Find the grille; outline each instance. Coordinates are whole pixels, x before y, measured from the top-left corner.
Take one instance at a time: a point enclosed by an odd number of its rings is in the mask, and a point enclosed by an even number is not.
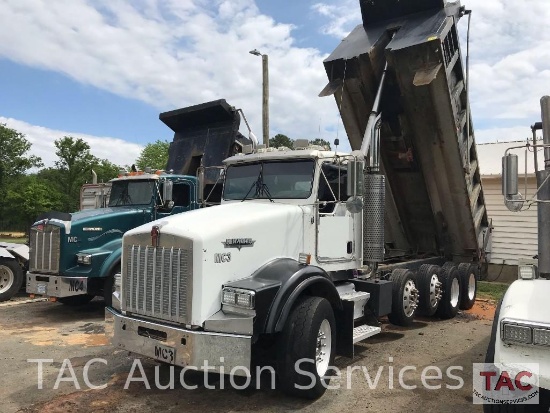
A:
[[[59,272],[60,246],[60,227],[52,225],[40,225],[31,228],[30,233],[30,262],[29,266],[31,271],[34,271],[54,274]]]
[[[172,248],[132,245],[125,249],[125,268],[123,272],[123,284],[124,302],[126,311],[141,315],[188,324],[190,319],[190,310],[192,266],[192,250]]]
[[[364,249],[363,260],[370,262],[380,262],[384,260],[384,222],[385,200],[385,175],[365,174],[364,211],[364,218],[363,239]]]

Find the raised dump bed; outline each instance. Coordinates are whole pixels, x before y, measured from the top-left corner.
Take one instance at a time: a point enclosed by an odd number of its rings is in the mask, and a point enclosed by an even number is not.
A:
[[[441,0],[406,1],[402,0],[360,0],[363,24],[356,27],[324,62],[330,82],[321,95],[334,93],[352,149],[359,150],[386,62],[388,71],[381,102],[382,121],[381,142],[382,171],[387,176],[385,231],[386,260],[436,255],[451,258],[455,261],[487,261],[486,249],[490,235],[490,222],[487,216],[477,157],[474,133],[469,110],[464,69],[456,24],[465,11],[459,2],[446,4]]]

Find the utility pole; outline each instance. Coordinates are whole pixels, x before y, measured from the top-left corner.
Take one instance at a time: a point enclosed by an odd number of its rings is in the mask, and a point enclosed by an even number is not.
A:
[[[253,49],[255,50],[250,51],[251,54],[262,57],[262,83],[263,87],[262,108],[262,116],[263,138],[263,144],[267,147],[269,147],[269,84],[268,61],[268,55],[260,53],[257,49]]]

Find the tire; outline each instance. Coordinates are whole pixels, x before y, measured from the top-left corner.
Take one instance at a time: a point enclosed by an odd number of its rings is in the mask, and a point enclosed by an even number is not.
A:
[[[84,295],[79,295],[67,297],[58,298],[57,301],[67,306],[73,307],[85,305],[89,303],[95,296],[94,295],[82,294]]]
[[[439,279],[439,273],[441,272],[441,268],[435,265],[424,264],[418,269],[416,276],[416,284],[419,291],[419,300],[418,313],[427,316],[433,316],[436,312],[442,296],[442,285]]]
[[[440,274],[440,280],[442,284],[443,292],[442,297],[436,315],[442,319],[450,319],[455,317],[458,313],[460,302],[460,286],[458,270],[452,263],[445,263]]]
[[[112,274],[104,279],[103,288],[103,296],[106,307],[112,307],[112,297],[114,290],[114,278],[115,274],[120,273],[121,268],[119,263],[112,272]]]
[[[461,294],[460,307],[461,310],[469,310],[474,306],[477,293],[477,269],[476,265],[467,263],[460,263],[458,267],[459,278]]]
[[[22,286],[24,279],[24,275],[23,270],[19,264],[15,259],[6,259],[2,258],[0,261],[0,302],[6,301],[12,298],[15,294],[19,292]]]
[[[413,323],[414,317],[418,304],[418,291],[414,280],[414,276],[413,272],[407,269],[396,269],[391,272],[390,279],[392,282],[392,310],[388,317],[389,321],[393,324],[399,326],[409,326]]]
[[[331,377],[326,377],[334,360],[336,345],[336,333],[334,312],[330,304],[326,299],[318,297],[308,297],[299,298],[294,305],[282,331],[278,344],[277,367],[280,389],[286,394],[309,399],[316,399],[323,395]],[[296,365],[298,361],[303,359],[310,360]],[[322,357],[322,364],[317,361],[317,357]],[[323,347],[325,350],[324,355],[319,354]],[[297,386],[307,386],[312,388],[297,388]],[[320,333],[324,333],[324,338],[320,338]],[[325,347],[318,346],[325,343]],[[316,382],[312,386],[312,380]]]

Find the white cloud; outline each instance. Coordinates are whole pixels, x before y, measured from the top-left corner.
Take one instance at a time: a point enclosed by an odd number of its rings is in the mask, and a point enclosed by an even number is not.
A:
[[[123,166],[130,165],[135,162],[143,147],[137,144],[131,143],[117,138],[92,136],[84,134],[50,129],[43,127],[29,124],[23,121],[0,116],[0,124],[6,124],[7,127],[14,129],[25,135],[28,141],[32,144],[31,153],[41,157],[46,167],[54,166],[56,159],[54,141],[65,136],[71,136],[75,138],[81,138],[89,144],[93,155],[101,159],[106,159],[115,164]]]
[[[127,97],[142,100],[164,111],[221,98],[243,109],[257,135],[261,136],[261,60],[247,52],[256,48],[269,55],[270,89],[270,134],[283,133],[293,138],[317,138],[321,127],[321,138],[332,139],[324,129],[336,123],[338,115],[333,98],[321,99],[316,96],[327,82],[322,61],[325,56],[316,49],[295,47],[291,33],[294,26],[275,22],[271,17],[260,14],[253,0],[165,0],[143,0],[136,2],[97,0],[88,1],[80,0],[20,0],[3,4],[0,22],[0,56],[27,65],[60,72],[78,81]]]

